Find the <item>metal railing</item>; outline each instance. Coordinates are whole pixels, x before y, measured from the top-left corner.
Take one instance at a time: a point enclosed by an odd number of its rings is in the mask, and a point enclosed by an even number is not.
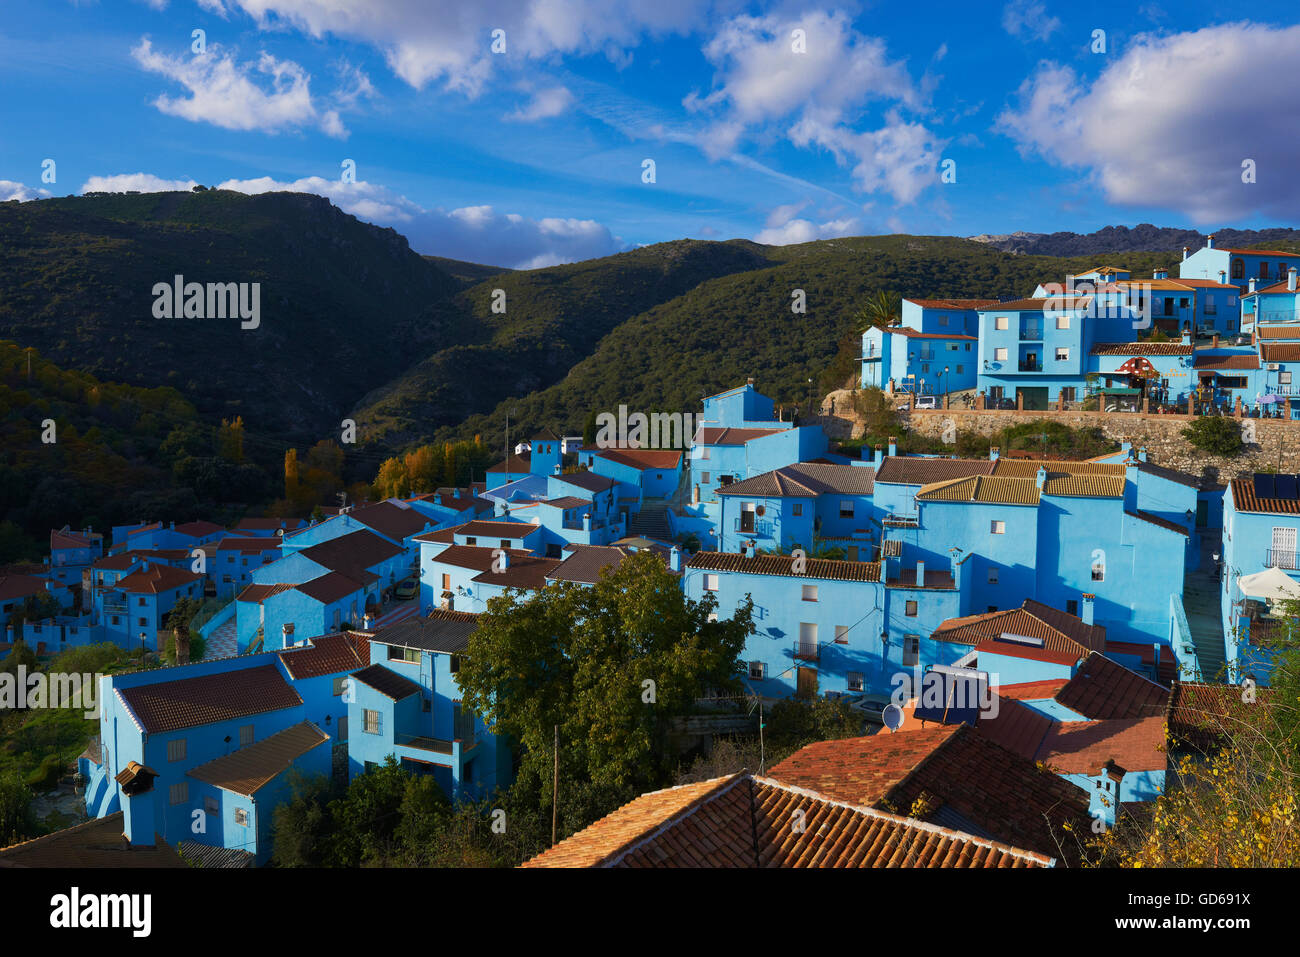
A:
[[[819,661],[819,645],[814,642],[808,642],[800,640],[794,643],[793,652],[794,660],[813,661]]]
[[[1277,550],[1270,548],[1266,550],[1266,567],[1276,567],[1287,570],[1300,570],[1300,562],[1297,561],[1297,557],[1300,553],[1293,549],[1289,550]]]

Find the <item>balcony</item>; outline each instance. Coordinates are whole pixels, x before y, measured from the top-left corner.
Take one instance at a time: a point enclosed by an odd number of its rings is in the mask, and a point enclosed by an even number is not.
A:
[[[1022,372],[1042,372],[1043,368],[1041,363],[1036,355],[1031,355],[1021,358],[1018,362],[1018,370]]]
[[[440,754],[449,755],[453,754],[455,742],[448,740],[419,735],[397,734],[394,738],[394,744]]]
[[[1286,570],[1300,570],[1300,563],[1296,560],[1300,553],[1295,550],[1276,550],[1271,548],[1266,550],[1266,567],[1276,567]]]
[[[736,518],[733,522],[733,531],[742,534],[753,535],[760,538],[772,538],[774,529],[773,521],[765,519],[758,519]]]
[[[795,660],[817,662],[819,659],[819,645],[815,642],[808,642],[801,640],[794,643],[793,656]]]
[[[1022,323],[1019,330],[1019,341],[1041,341],[1043,338],[1043,325],[1040,323]]]
[[[884,526],[898,527],[919,527],[919,514],[888,513],[881,522]]]

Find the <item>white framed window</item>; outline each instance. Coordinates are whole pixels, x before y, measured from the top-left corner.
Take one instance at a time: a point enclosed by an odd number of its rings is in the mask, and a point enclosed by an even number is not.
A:
[[[1288,385],[1292,383],[1292,375],[1291,371],[1279,371],[1279,384]]]
[[[814,623],[801,622],[799,636],[801,646],[816,646],[818,639],[818,625]]]
[[[718,576],[715,574],[704,574],[704,590],[714,592],[718,591]]]
[[[990,524],[990,534],[994,534],[998,535],[1005,534],[1005,522],[1001,520],[992,520]]]
[[[1009,317],[1004,316],[995,317],[995,330],[1003,331],[1009,329]]]
[[[907,600],[905,603],[905,617],[916,617],[918,613],[918,604],[916,600]]]
[[[989,584],[997,584],[999,581],[999,570],[997,566],[989,566],[987,580]]]
[[[839,516],[842,518],[853,518],[855,513],[855,502],[851,499],[841,499],[839,505]]]
[[[1101,582],[1105,580],[1105,565],[1103,559],[1096,559],[1091,566],[1091,580],[1095,582]]]
[[[847,690],[853,693],[862,692],[864,688],[863,674],[859,672],[847,672]]]
[[[849,626],[841,625],[835,626],[835,636],[834,640],[836,644],[844,645],[848,645],[848,638]]]
[[[1059,330],[1068,330],[1070,327],[1070,317],[1067,315],[1063,315],[1056,318],[1056,328]]]
[[[374,734],[379,734],[381,725],[381,716],[379,711],[371,709],[364,709],[363,714],[363,729],[365,733]]]
[[[239,730],[239,741],[240,747],[246,747],[250,745],[254,742],[254,725],[248,725],[246,726],[241,726]]]
[[[1069,361],[1069,351],[1068,347],[1057,347],[1055,350],[1055,357],[1056,361]]]
[[[184,804],[188,802],[188,782],[182,781],[171,785],[169,789],[169,801],[172,806]]]
[[[212,816],[216,816],[219,812],[219,806],[215,797],[208,795],[204,797],[204,810],[207,815]]]
[[[168,742],[167,747],[167,758],[169,762],[180,761],[185,759],[187,751],[186,742],[186,738],[177,738]]]
[[[1007,361],[1008,357],[1008,349],[1005,347],[997,347],[994,351],[994,355],[995,361]]]
[[[247,809],[241,808],[236,808],[234,814],[234,820],[236,825],[243,826],[248,826],[249,821],[249,817]]]
[[[802,585],[802,594],[801,596],[803,601],[814,602],[818,602],[818,596],[819,590],[817,585]]]
[[[346,691],[348,678],[347,674],[333,679],[332,692],[333,696],[341,696]]]
[[[749,678],[753,680],[762,680],[765,676],[765,664],[760,661],[750,661],[748,664],[748,670]]]
[[[903,642],[903,655],[902,664],[906,666],[918,664],[919,659],[919,647],[920,635],[905,635]]]

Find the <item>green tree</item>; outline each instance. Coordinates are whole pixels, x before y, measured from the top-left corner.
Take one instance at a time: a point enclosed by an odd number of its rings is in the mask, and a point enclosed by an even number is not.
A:
[[[166,636],[163,657],[167,664],[172,665],[177,663],[176,637],[178,633],[189,641],[189,661],[198,661],[203,657],[205,643],[197,632],[192,632],[189,627],[190,623],[199,612],[202,606],[201,602],[193,598],[179,598],[168,615],[169,631]]]
[[[38,831],[38,825],[32,810],[32,792],[18,773],[11,771],[0,775],[0,847],[4,847],[36,835]]]
[[[1214,416],[1200,416],[1181,431],[1182,436],[1195,448],[1214,455],[1230,458],[1239,455],[1246,446],[1242,438],[1240,423],[1233,418]]]
[[[554,727],[559,726],[561,766],[566,779],[588,781],[598,787],[643,790],[661,786],[671,779],[672,761],[666,739],[673,718],[688,712],[707,690],[737,688],[737,658],[752,630],[752,603],[747,600],[731,619],[708,621],[717,604],[711,595],[698,602],[683,596],[677,580],[653,552],[637,552],[591,587],[560,584],[525,597],[514,591],[490,600],[471,638],[457,678],[465,700],[497,732],[522,743],[525,768],[541,782],[541,800],[549,801]]]
[[[856,331],[860,334],[871,328],[884,328],[896,325],[901,321],[901,296],[896,292],[881,289],[870,294],[855,314]]]

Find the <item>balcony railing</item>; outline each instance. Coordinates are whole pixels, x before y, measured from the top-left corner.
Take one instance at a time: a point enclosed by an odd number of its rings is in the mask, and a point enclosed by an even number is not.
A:
[[[1267,388],[1267,394],[1289,397],[1300,396],[1300,386],[1294,385],[1269,385]]]
[[[1035,324],[1033,325],[1021,325],[1020,330],[1019,339],[1022,341],[1041,341],[1043,337],[1043,326]]]
[[[884,518],[882,523],[887,526],[904,527],[919,527],[919,514],[911,514],[889,513]]]
[[[1300,553],[1295,550],[1276,550],[1271,548],[1266,550],[1266,567],[1276,567],[1287,570],[1300,570],[1300,562],[1296,559]]]
[[[812,642],[801,641],[794,642],[793,656],[795,660],[812,661],[819,661],[819,647],[817,643]]]
[[[450,755],[454,752],[454,741],[418,735],[399,734],[394,736],[394,744],[435,753]]]
[[[1022,359],[1018,364],[1018,370],[1022,372],[1039,372],[1043,371],[1040,363],[1035,360],[1028,361]]]
[[[773,529],[773,523],[766,519],[757,519],[747,522],[737,517],[733,522],[733,531],[743,534],[750,534],[759,537],[768,538],[772,537]]]

